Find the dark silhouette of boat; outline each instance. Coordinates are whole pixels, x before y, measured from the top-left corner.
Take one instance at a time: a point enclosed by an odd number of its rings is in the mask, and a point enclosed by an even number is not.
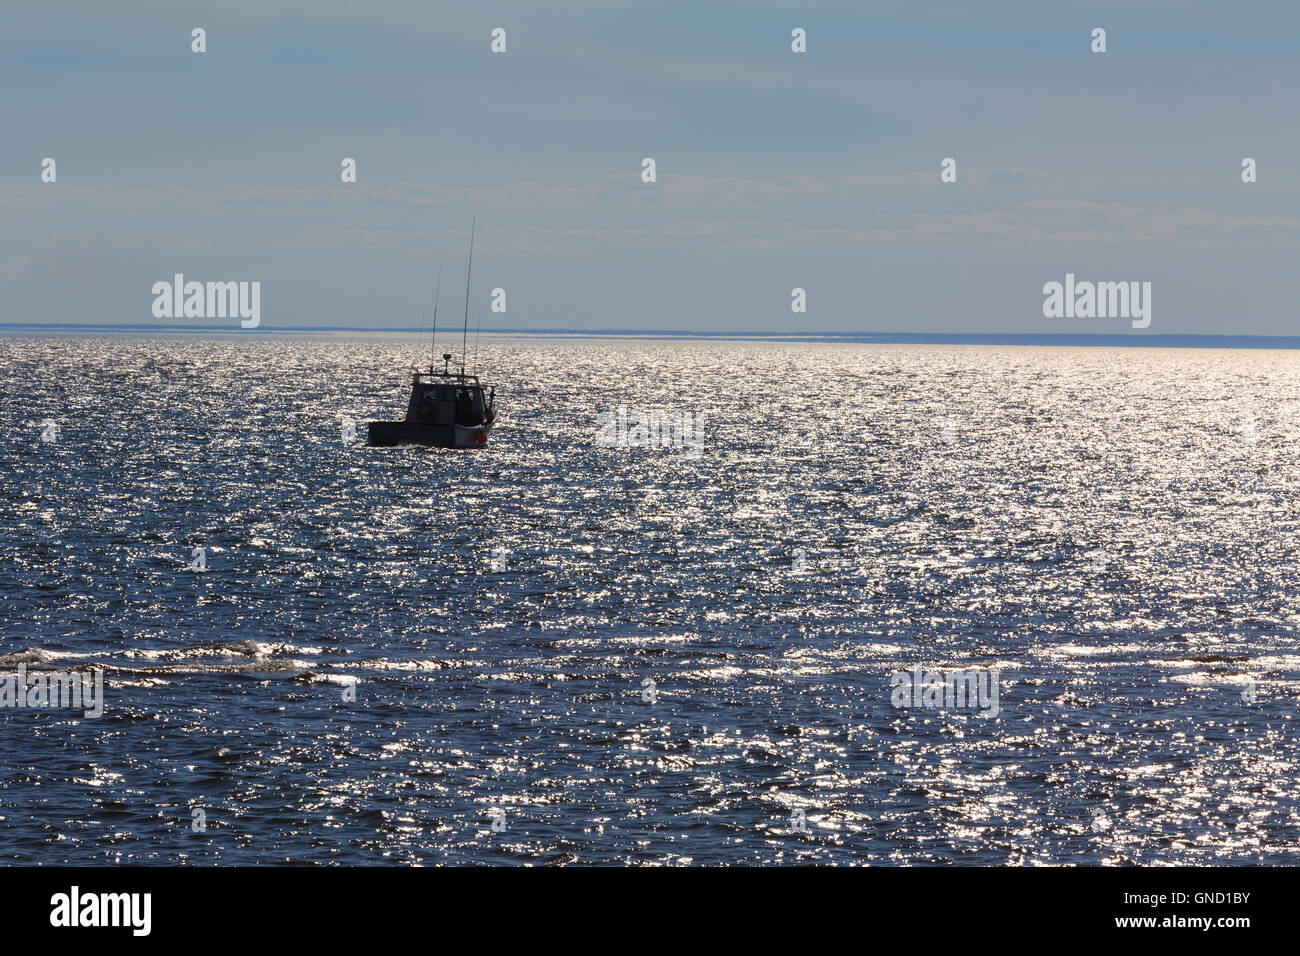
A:
[[[368,444],[379,446],[414,444],[456,448],[471,448],[485,445],[497,415],[495,404],[495,387],[483,386],[477,374],[467,374],[465,367],[465,347],[475,222],[471,232],[470,255],[467,277],[465,321],[462,342],[462,359],[459,371],[450,370],[451,353],[443,353],[444,369],[438,373],[431,362],[427,372],[415,369],[405,420],[401,421],[373,421],[368,424]],[[436,342],[437,296],[435,292],[434,335]],[[437,284],[440,292],[441,265]]]
[[[369,444],[379,446],[414,444],[461,448],[485,445],[496,417],[495,388],[487,389],[475,374],[449,370],[450,354],[444,354],[444,370],[436,373],[432,365],[427,372],[415,370],[405,421],[375,421],[369,423]]]

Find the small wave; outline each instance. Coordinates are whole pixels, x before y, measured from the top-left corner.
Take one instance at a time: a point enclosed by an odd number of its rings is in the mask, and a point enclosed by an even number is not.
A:
[[[310,675],[311,664],[306,661],[290,659],[286,660],[260,662],[250,667],[237,668],[235,672],[241,676],[262,680],[296,678]]]
[[[69,653],[54,651],[38,647],[33,647],[0,656],[0,666],[11,666],[21,664],[41,664],[48,663],[73,656]]]
[[[191,646],[176,648],[130,649],[124,652],[126,657],[150,660],[189,660],[219,657],[250,657],[258,659],[270,658],[278,654],[318,655],[323,652],[317,647],[292,645],[284,642],[263,642],[250,639],[238,642]]]

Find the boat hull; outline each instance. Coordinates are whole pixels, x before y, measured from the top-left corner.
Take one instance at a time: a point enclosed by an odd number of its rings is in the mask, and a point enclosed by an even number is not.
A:
[[[405,421],[375,421],[368,424],[369,445],[387,447],[402,445],[415,445],[457,448],[472,448],[485,446],[492,425],[469,426]]]

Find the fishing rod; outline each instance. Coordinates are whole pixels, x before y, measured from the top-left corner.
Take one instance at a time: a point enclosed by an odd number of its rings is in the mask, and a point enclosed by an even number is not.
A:
[[[445,252],[440,255],[440,264],[435,294],[435,304],[433,326],[431,344],[431,362],[430,369],[432,373],[436,356],[436,321],[438,301],[440,294],[440,286],[445,258]]]
[[[476,325],[476,341],[474,373],[477,377],[479,368],[478,364],[479,344],[481,330],[481,310],[477,316]]]
[[[464,320],[462,343],[462,353],[461,374],[464,375],[465,369],[466,346],[470,284],[472,272],[472,256],[476,223],[476,216],[472,222],[471,240],[469,252],[469,262],[467,268],[467,279]]]

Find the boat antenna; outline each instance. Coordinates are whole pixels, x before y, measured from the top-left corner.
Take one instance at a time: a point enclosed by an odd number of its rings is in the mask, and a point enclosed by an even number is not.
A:
[[[476,216],[472,222],[471,240],[469,254],[469,262],[467,268],[467,282],[464,321],[462,344],[462,356],[461,371],[463,377],[465,368],[466,341],[467,335],[468,311],[470,288],[470,280],[472,272],[472,257],[474,238],[476,223]]]
[[[430,367],[432,375],[433,365],[436,355],[436,321],[438,301],[440,294],[440,286],[445,258],[445,252],[440,255],[440,264],[435,294],[435,304],[431,345],[431,363]]]

